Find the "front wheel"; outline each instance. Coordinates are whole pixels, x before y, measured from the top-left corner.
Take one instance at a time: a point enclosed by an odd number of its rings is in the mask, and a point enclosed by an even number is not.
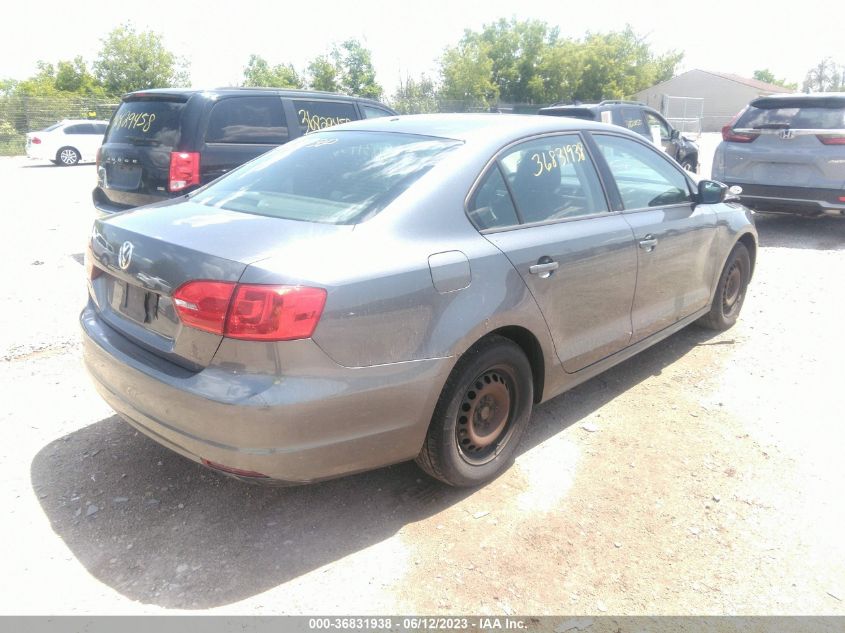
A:
[[[721,331],[730,328],[736,322],[743,304],[747,287],[751,274],[751,264],[748,250],[743,244],[737,243],[731,252],[721,273],[714,298],[709,313],[699,320],[699,324],[707,328]]]
[[[417,464],[430,475],[450,485],[466,487],[479,485],[497,476],[508,466],[531,414],[533,401],[533,382],[530,364],[521,348],[509,339],[493,334],[465,353],[453,370],[440,396],[423,446],[416,460]]]
[[[66,166],[71,166],[75,165],[79,162],[80,158],[79,152],[75,149],[71,147],[64,147],[58,151],[57,156],[58,164]]]

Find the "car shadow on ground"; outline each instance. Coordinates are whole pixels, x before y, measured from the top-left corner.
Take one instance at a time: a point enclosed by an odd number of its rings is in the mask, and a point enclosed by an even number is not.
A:
[[[471,495],[473,491],[452,489],[427,477],[411,462],[340,479],[301,487],[277,488],[250,485],[212,472],[167,450],[112,415],[54,441],[38,452],[31,465],[31,483],[55,533],[93,576],[130,599],[174,609],[209,608],[245,599],[385,540],[407,524],[428,518]],[[533,423],[519,448],[521,453],[575,424],[608,401],[675,362],[695,346],[707,344],[713,333],[692,326],[535,410]]]
[[[824,250],[840,250],[845,249],[845,218],[825,216],[821,217],[805,217],[788,215],[766,214],[755,214],[755,222],[759,236],[759,243],[762,248],[790,248]]]

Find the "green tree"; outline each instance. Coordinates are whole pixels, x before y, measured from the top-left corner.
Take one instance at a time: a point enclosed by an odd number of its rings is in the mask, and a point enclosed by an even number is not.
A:
[[[404,81],[400,79],[398,87],[390,101],[391,106],[397,111],[403,114],[413,114],[438,112],[437,88],[433,80],[423,74],[417,81],[408,76]]]
[[[841,91],[845,90],[845,67],[836,63],[830,56],[821,60],[807,72],[803,85],[803,89],[808,92],[822,92]]]
[[[307,70],[309,87],[314,90],[318,90],[330,92],[337,92],[340,90],[339,79],[340,72],[336,64],[326,55],[321,55],[311,61],[308,66]]]
[[[790,83],[783,79],[779,79],[767,68],[765,69],[755,70],[753,73],[753,79],[767,83],[787,88],[791,90],[797,89],[797,83]]]
[[[339,78],[339,88],[347,94],[376,99],[380,99],[383,91],[382,87],[377,83],[370,50],[363,46],[358,40],[351,39],[342,43],[339,47],[335,47],[333,54]]]
[[[77,55],[72,61],[58,61],[55,77],[55,86],[57,90],[65,92],[70,92],[82,95],[103,95],[105,91],[102,86],[90,72],[82,57]]]
[[[304,88],[304,82],[291,64],[281,64],[271,67],[265,59],[258,55],[252,54],[244,70],[244,77],[243,86],[250,87]]]
[[[487,109],[497,102],[499,95],[499,89],[492,79],[493,63],[488,51],[488,46],[476,38],[468,37],[465,31],[465,36],[457,46],[446,50],[441,59],[441,72],[442,86],[439,97],[447,110],[464,111]]]
[[[138,89],[183,86],[190,83],[187,67],[187,62],[179,58],[165,47],[161,35],[151,31],[137,32],[131,24],[127,23],[112,30],[102,41],[102,45],[94,65],[94,74],[109,94],[118,95]]]

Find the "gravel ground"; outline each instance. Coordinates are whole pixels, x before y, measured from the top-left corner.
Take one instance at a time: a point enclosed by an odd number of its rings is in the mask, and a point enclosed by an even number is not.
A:
[[[57,168],[21,159],[0,159],[0,179],[6,201],[1,224],[7,279],[0,292],[5,309],[0,316],[0,383],[3,387],[0,464],[4,574],[0,588],[0,614],[275,613],[706,614],[845,614],[845,494],[845,433],[837,390],[842,381],[845,221],[757,216],[762,245],[758,266],[739,325],[719,335],[691,327],[573,391],[539,407],[514,467],[494,482],[476,491],[457,491],[435,484],[410,463],[312,486],[284,489],[254,487],[216,475],[156,445],[117,419],[93,391],[81,366],[76,319],[85,295],[81,254],[92,217],[89,199],[94,167]]]

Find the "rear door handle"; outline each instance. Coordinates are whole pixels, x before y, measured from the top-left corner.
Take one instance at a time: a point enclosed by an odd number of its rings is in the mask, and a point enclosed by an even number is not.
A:
[[[559,269],[559,263],[556,261],[549,261],[537,264],[529,266],[529,274],[539,275],[542,278],[547,278],[555,270]]]
[[[655,248],[658,242],[657,238],[650,234],[647,234],[643,239],[639,241],[639,247],[649,252]]]

